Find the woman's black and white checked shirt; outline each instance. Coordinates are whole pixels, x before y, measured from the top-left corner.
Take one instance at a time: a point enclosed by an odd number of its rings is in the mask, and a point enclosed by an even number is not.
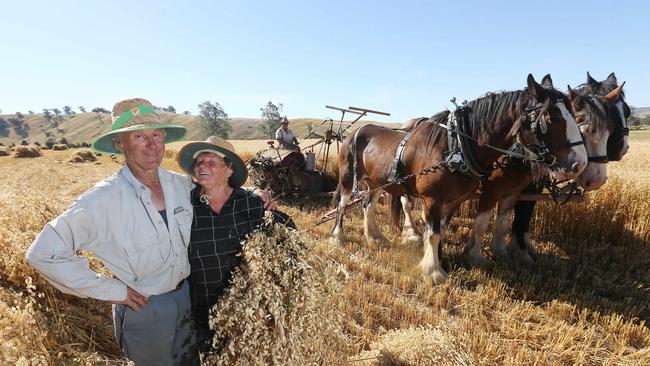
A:
[[[189,249],[189,259],[191,270],[190,279],[192,303],[196,317],[207,317],[209,309],[215,304],[228,284],[232,271],[239,261],[238,254],[242,248],[240,242],[250,233],[264,224],[264,212],[263,203],[259,197],[244,189],[234,189],[230,197],[223,206],[220,214],[213,212],[208,205],[200,202],[200,188],[194,188],[191,197],[194,211]],[[273,210],[273,222],[295,226],[289,217],[283,213]]]

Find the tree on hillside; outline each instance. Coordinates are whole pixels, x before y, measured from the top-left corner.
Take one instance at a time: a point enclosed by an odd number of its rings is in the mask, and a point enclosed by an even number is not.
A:
[[[280,127],[282,119],[280,113],[282,110],[283,104],[279,102],[277,106],[269,101],[264,107],[260,109],[262,113],[261,115],[263,120],[258,126],[258,130],[268,137],[272,139],[274,138],[276,130]]]
[[[187,111],[183,111],[182,114],[187,115],[191,115],[191,112],[186,110]]]
[[[28,112],[29,115],[33,115],[36,113],[34,111],[30,110]]]
[[[92,112],[96,113],[97,116],[100,121],[101,122],[103,123],[102,117],[102,113],[108,113],[110,112],[102,107],[96,107],[92,109]]]
[[[58,122],[54,120],[54,116],[51,113],[49,109],[44,108],[42,111],[43,111],[43,116],[49,123],[55,127],[57,127],[56,126]]]
[[[176,109],[172,106],[171,105],[166,108],[163,108],[163,111],[171,113],[176,113]]]
[[[8,137],[8,136],[10,132],[10,123],[3,118],[0,118],[0,137]]]
[[[24,119],[24,115],[22,113],[18,111],[18,112],[15,113],[16,118],[20,120],[23,120]]]
[[[20,136],[20,137],[25,138],[29,135],[29,132],[30,126],[21,119],[15,118],[10,118],[9,117],[8,122],[10,122],[13,127],[15,133]]]
[[[228,116],[222,107],[218,102],[212,103],[210,101],[206,101],[198,105],[199,113],[202,118],[203,127],[209,135],[216,135],[225,139],[227,139],[230,131],[232,131]]]
[[[63,108],[64,114],[68,116],[76,114],[76,112],[72,110],[73,109],[69,106],[64,106]]]
[[[55,114],[54,118],[57,122],[57,124],[63,121],[63,116],[61,111],[57,108],[54,108],[50,110]]]
[[[78,106],[78,108],[82,113],[86,113],[86,108],[82,106]]]

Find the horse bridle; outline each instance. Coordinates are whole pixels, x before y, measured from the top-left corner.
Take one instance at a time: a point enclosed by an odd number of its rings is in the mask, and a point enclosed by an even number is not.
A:
[[[538,157],[538,162],[550,167],[556,166],[558,158],[553,153],[560,149],[566,148],[570,148],[574,146],[584,145],[584,140],[581,135],[581,141],[569,142],[552,146],[550,149],[543,140],[543,136],[548,132],[548,123],[547,119],[548,111],[542,113],[538,113],[539,109],[543,108],[544,104],[539,102],[534,105],[526,108],[526,112],[523,117],[525,122],[530,124],[530,130],[535,136],[538,144],[533,146],[537,151],[535,152]],[[554,102],[564,104],[564,100],[560,98]]]

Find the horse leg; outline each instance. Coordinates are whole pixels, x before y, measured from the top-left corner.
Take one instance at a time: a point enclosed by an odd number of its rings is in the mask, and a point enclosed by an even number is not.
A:
[[[483,240],[484,235],[488,227],[492,214],[492,209],[496,206],[499,191],[496,186],[488,184],[481,194],[479,198],[477,214],[473,222],[472,228],[468,242],[465,247],[463,252],[469,264],[475,266],[486,266],[490,263],[484,256],[482,252]]]
[[[364,234],[369,244],[370,243],[377,243],[384,242],[387,240],[383,235],[379,229],[376,224],[376,210],[377,202],[381,195],[383,191],[369,189],[367,196],[364,201]]]
[[[333,245],[341,245],[343,241],[343,219],[345,214],[345,210],[347,205],[350,201],[351,197],[351,191],[345,190],[342,186],[340,193],[340,199],[338,203],[337,208],[335,220],[335,224],[331,232],[330,243]]]
[[[412,202],[412,198],[408,196],[401,196],[400,199],[405,218],[402,233],[402,243],[407,244],[405,243],[412,242],[416,242],[420,241],[420,237],[415,233],[412,215],[412,210],[413,206]]]
[[[536,202],[534,201],[517,201],[514,207],[515,214],[512,226],[512,235],[511,244],[509,248],[510,253],[515,256],[523,258],[526,262],[534,262],[534,258],[537,256],[537,252],[531,244],[529,231],[530,223]]]
[[[492,212],[490,208],[486,211],[479,211],[473,222],[473,224],[469,239],[465,247],[463,252],[469,264],[473,266],[487,266],[490,262],[482,255],[482,247],[483,237],[489,224]]]
[[[512,211],[517,201],[518,191],[517,193],[506,197],[502,197],[497,206],[497,215],[493,229],[493,237],[490,246],[495,257],[502,258],[507,258],[508,254],[506,247],[505,238],[507,234],[508,226],[512,215]]]
[[[425,232],[423,236],[424,254],[420,264],[424,275],[430,277],[436,285],[442,283],[446,280],[447,274],[442,267],[440,261],[439,249],[441,234],[440,226],[441,212],[441,207],[430,200],[426,203],[427,210],[425,214],[426,218],[425,223]]]

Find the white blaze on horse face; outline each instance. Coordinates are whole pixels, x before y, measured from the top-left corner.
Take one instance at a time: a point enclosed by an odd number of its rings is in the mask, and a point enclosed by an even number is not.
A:
[[[615,105],[619,113],[621,121],[623,128],[628,128],[627,120],[626,119],[624,113],[623,107],[623,103],[624,102],[620,101]],[[628,136],[626,134],[623,138],[623,147],[619,156],[619,158],[622,158],[627,152],[629,148],[628,140]]]
[[[607,182],[607,164],[592,162],[588,162],[587,167],[577,179],[579,184],[587,191],[598,189]],[[594,157],[607,156],[607,142],[609,135],[609,130],[605,129],[596,134],[592,133],[586,133],[584,141],[588,156]]]
[[[559,171],[555,173],[556,177],[560,179],[569,179],[577,177],[585,168],[588,160],[586,150],[583,144],[571,147],[567,162],[570,169],[576,162],[578,164],[576,170]],[[566,135],[568,142],[577,142],[582,140],[576,121],[570,113],[563,102],[558,102],[556,105],[561,112],[566,124]]]

